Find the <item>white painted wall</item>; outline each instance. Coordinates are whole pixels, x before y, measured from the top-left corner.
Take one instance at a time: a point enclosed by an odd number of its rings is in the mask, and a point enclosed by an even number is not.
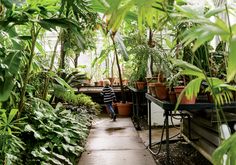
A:
[[[159,106],[153,103],[151,103],[151,126],[163,126],[164,124],[164,110]],[[174,126],[175,125],[180,125],[180,120],[177,120],[173,119]],[[170,127],[172,125],[171,121],[171,117],[169,117],[169,123]],[[149,121],[148,122],[149,124]]]

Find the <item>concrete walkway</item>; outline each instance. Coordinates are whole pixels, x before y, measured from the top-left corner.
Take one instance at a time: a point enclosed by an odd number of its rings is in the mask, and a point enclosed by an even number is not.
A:
[[[149,151],[148,152],[138,135],[136,131],[130,118],[118,118],[116,122],[111,121],[111,119],[107,118],[99,118],[95,120],[89,135],[88,140],[86,146],[86,151],[83,153],[78,165],[156,165],[155,161]]]

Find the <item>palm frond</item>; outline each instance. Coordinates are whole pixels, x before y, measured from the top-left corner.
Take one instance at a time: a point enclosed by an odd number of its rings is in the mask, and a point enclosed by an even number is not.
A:
[[[236,133],[234,133],[234,134],[227,139],[228,140],[223,141],[223,142],[214,152],[212,156],[213,164],[216,165],[221,165],[225,163],[226,162],[226,165],[230,165],[236,162],[235,158],[236,150],[234,146],[236,145]],[[226,157],[226,161],[225,160]]]
[[[228,60],[227,76],[227,82],[228,82],[232,81],[235,77],[236,73],[236,61],[235,63],[236,59],[236,37],[232,39],[229,46],[230,48]]]
[[[174,67],[178,67],[184,70],[180,71],[180,73],[184,75],[195,76],[204,78],[205,76],[202,70],[195,66],[189,63],[182,60],[173,60]]]
[[[176,111],[177,110],[180,103],[183,97],[186,96],[188,100],[189,99],[192,99],[193,97],[197,97],[197,96],[199,92],[201,83],[204,79],[201,77],[197,78],[196,78],[190,81],[184,89],[180,94],[177,100],[176,107],[175,105],[175,110],[173,111]]]

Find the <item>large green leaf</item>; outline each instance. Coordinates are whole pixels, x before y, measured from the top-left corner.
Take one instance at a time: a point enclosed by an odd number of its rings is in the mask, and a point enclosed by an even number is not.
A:
[[[16,115],[18,111],[18,109],[11,109],[8,119],[8,123],[11,123],[13,119]]]
[[[215,15],[223,12],[224,10],[225,12],[225,7],[221,6],[213,9],[211,9],[205,13],[205,17],[210,18],[211,16],[215,16]]]
[[[56,27],[67,28],[71,28],[71,30],[73,26],[75,28],[80,28],[76,23],[71,21],[71,20],[64,18],[52,18],[50,19],[42,19],[37,21],[42,27],[48,30],[57,30]]]
[[[178,97],[177,102],[175,107],[175,111],[177,110],[180,103],[183,97],[185,96],[189,99],[192,99],[193,97],[197,97],[197,96],[199,92],[201,83],[204,79],[200,77],[201,78],[196,78],[190,81],[184,89],[180,94]]]
[[[3,3],[6,8],[7,6],[7,8],[11,9],[13,5],[11,1],[9,0],[2,0],[1,3]]]
[[[213,161],[214,165],[222,165],[225,160],[225,157],[227,161],[227,165],[234,165],[235,163],[235,159],[232,158],[235,158],[236,150],[235,145],[236,147],[236,133],[234,133],[234,134],[227,139],[228,140],[223,141],[223,142],[214,152],[212,156]],[[227,155],[227,157],[224,156]]]
[[[190,75],[199,77],[203,77],[201,78],[205,77],[205,76],[202,70],[195,66],[194,65],[182,60],[172,60],[173,63],[175,67],[179,67],[183,69],[181,72],[181,74]]]
[[[236,43],[236,37],[234,37],[231,41],[229,47],[230,50],[229,51],[228,63],[227,74],[227,82],[229,82],[233,80],[236,74],[236,45],[235,47]]]
[[[44,138],[39,132],[34,129],[31,125],[27,124],[25,127],[25,131],[28,132],[33,132],[34,133],[34,137],[37,139],[43,139]]]
[[[3,76],[4,81],[0,81],[0,101],[6,101],[9,97],[13,88],[15,83],[14,80],[14,79],[17,74],[20,67],[22,53],[18,51],[14,52],[16,53],[11,53],[4,59],[3,63],[9,67],[6,70],[5,68],[5,73],[4,78]]]
[[[133,8],[134,2],[135,1],[128,1],[130,2],[125,5],[121,7],[120,7],[118,2],[117,5],[118,6],[112,6],[111,11],[111,16],[109,20],[108,27],[109,30],[110,28],[113,32],[117,32],[117,31],[125,17],[127,13],[131,8],[132,6]]]
[[[125,61],[126,60],[127,62],[128,58],[128,55],[125,44],[124,43],[121,35],[119,35],[121,34],[117,32],[115,36],[115,40],[118,46],[118,48],[122,54]]]
[[[146,22],[148,26],[148,27],[153,28],[153,26],[154,22],[158,20],[158,14],[159,10],[156,10],[157,6],[158,8],[162,8],[163,7],[159,5],[156,0],[137,0],[136,3],[136,5],[138,9],[138,27],[141,32],[143,32],[143,24]]]

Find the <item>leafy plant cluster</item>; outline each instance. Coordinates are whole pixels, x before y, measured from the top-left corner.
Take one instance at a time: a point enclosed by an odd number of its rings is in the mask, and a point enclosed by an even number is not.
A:
[[[63,87],[59,85],[55,85],[54,88],[54,93],[55,97],[60,99],[64,102],[74,105],[79,106],[84,106],[88,108],[94,114],[98,113],[100,109],[100,105],[92,101],[91,97],[90,97],[86,95],[81,93],[82,94],[75,94],[74,91],[72,91],[68,90]]]
[[[24,126],[26,125],[25,118],[15,119],[18,109],[11,109],[9,113],[6,109],[0,109],[0,115],[1,113],[0,120],[0,164],[16,164],[17,162],[22,163],[22,161],[19,156],[21,152],[21,151],[25,149],[25,146],[24,142],[17,136],[22,132]]]
[[[92,118],[92,114],[87,113],[87,108],[81,107],[77,107],[81,109],[77,111],[73,111],[66,109],[62,104],[58,103],[55,109],[48,103],[42,100],[36,98],[31,100],[31,104],[27,106],[27,112],[26,116],[28,116],[27,123],[28,123],[25,127],[24,133],[22,133],[22,138],[26,145],[26,149],[23,153],[24,157],[21,158],[25,164],[48,164],[69,165],[76,164],[78,158],[83,151],[83,148],[85,144],[89,131],[88,127],[90,126]]]
[[[23,164],[76,164],[76,161],[83,150],[84,143],[88,134],[88,129],[95,111],[96,106],[91,99],[84,96],[77,97],[68,94],[66,99],[69,104],[76,104],[73,108],[69,107],[58,106],[54,109],[47,101],[48,93],[53,90],[53,83],[57,82],[61,85],[71,90],[73,86],[80,82],[81,75],[74,73],[68,76],[67,83],[57,74],[59,69],[64,69],[65,64],[68,54],[67,50],[73,49],[77,55],[89,47],[85,47],[85,42],[83,34],[87,34],[84,30],[89,31],[95,27],[97,15],[90,8],[90,2],[85,0],[58,0],[36,1],[32,0],[20,1],[5,0],[0,2],[0,35],[2,39],[0,42],[0,108],[5,108],[0,110],[0,164],[14,165]],[[47,31],[53,31],[58,39],[54,46],[54,51],[50,49],[51,54],[47,51],[42,43]],[[57,57],[57,45],[61,44],[60,57]],[[55,59],[59,59],[56,63]]]

